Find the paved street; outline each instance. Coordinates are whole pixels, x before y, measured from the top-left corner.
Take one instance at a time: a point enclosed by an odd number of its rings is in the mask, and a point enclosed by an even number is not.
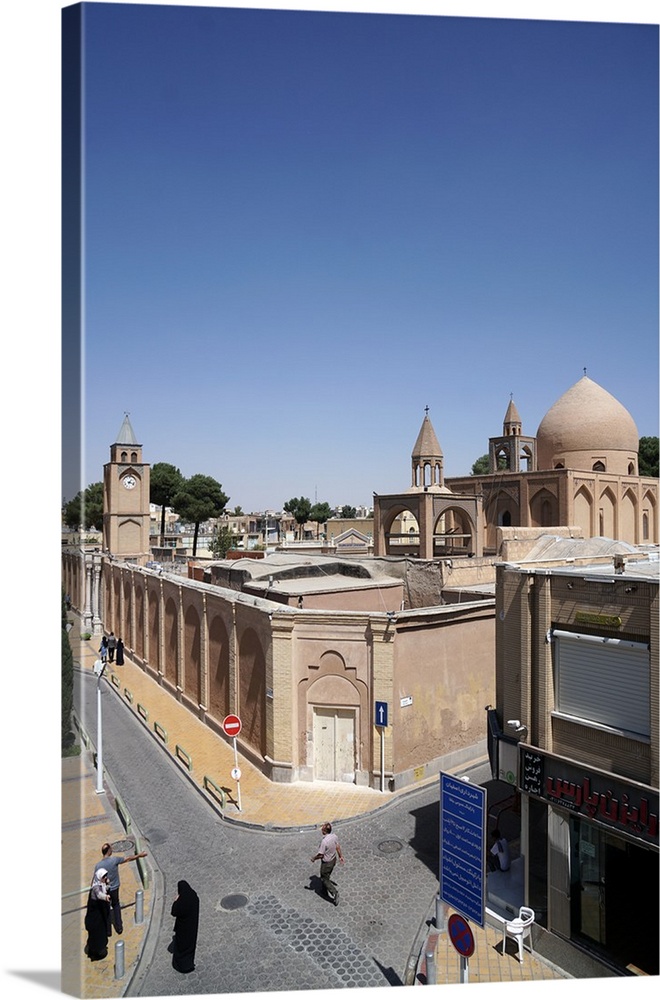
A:
[[[321,836],[312,830],[270,833],[237,827],[217,815],[135,717],[110,690],[103,691],[104,762],[141,833],[146,848],[162,876],[162,898],[154,903],[156,924],[149,934],[147,952],[130,990],[133,995],[153,996],[396,985],[403,983],[410,952],[437,890],[437,783],[393,801],[388,808],[365,817],[340,821],[336,827],[347,862],[337,872],[341,901],[337,909],[320,895],[319,865],[310,863]],[[200,929],[195,972],[184,977],[173,970],[168,950],[173,922],[169,911],[181,877],[195,887],[201,899]],[[84,693],[83,721],[87,729],[94,731],[96,684],[90,677],[79,677]]]

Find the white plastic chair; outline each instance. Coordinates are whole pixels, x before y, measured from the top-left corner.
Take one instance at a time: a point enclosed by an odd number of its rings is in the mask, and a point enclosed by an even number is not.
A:
[[[523,943],[525,938],[529,938],[530,948],[530,953],[533,953],[531,930],[533,924],[535,920],[535,911],[529,907],[521,906],[519,910],[519,916],[510,921],[506,921],[504,925],[504,932],[502,944],[502,954],[505,954],[506,939],[507,934],[517,940],[520,964],[523,965]]]

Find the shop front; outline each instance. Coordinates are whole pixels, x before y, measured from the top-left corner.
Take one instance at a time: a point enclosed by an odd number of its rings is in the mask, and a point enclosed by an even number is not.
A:
[[[590,952],[625,975],[658,975],[659,928],[658,791],[647,786],[526,746],[521,746],[520,791],[527,798],[529,860],[535,859],[533,883],[530,863],[528,890],[530,905],[541,904],[539,896],[548,901],[547,928]],[[540,834],[546,832],[545,867],[540,859]]]

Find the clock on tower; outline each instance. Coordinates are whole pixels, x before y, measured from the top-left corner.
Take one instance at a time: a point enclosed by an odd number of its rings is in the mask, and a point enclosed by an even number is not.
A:
[[[104,466],[103,550],[114,557],[143,564],[149,557],[150,508],[149,503],[149,466],[142,461],[142,446],[137,441],[127,412],[115,442],[110,447],[110,462]]]

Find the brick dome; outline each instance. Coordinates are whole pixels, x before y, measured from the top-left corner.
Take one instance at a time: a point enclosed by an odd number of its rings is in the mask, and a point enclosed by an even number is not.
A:
[[[537,431],[537,460],[539,470],[561,467],[590,471],[605,471],[621,475],[637,474],[638,430],[632,417],[625,407],[608,392],[585,375],[556,402],[545,415]]]

